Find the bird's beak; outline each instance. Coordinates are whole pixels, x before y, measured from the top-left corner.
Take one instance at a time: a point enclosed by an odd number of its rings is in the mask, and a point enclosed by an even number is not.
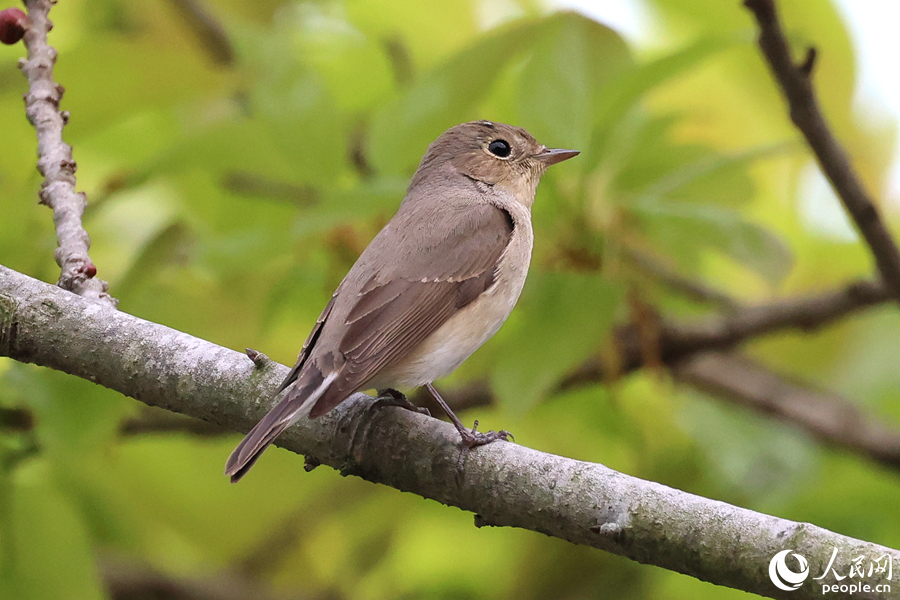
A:
[[[549,166],[566,160],[578,155],[581,151],[564,149],[548,149],[546,148],[534,157]]]

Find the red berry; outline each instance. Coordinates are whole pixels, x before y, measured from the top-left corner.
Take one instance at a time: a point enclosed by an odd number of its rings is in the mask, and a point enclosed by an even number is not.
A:
[[[0,12],[0,42],[10,45],[16,43],[22,39],[26,30],[27,24],[27,16],[23,11],[17,8],[8,8]]]

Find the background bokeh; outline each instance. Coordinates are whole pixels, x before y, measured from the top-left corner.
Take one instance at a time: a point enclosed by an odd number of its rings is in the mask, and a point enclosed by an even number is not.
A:
[[[532,0],[425,2],[413,0],[288,1],[280,0],[66,0],[53,8],[51,43],[60,51],[55,77],[67,89],[62,106],[72,114],[65,134],[78,163],[78,186],[91,200],[84,222],[93,239],[92,258],[123,310],[238,350],[250,346],[290,365],[326,300],[365,244],[391,216],[424,149],[443,129],[481,117],[524,126],[546,145],[582,149],[582,155],[547,172],[534,207],[536,244],[531,273],[519,306],[501,332],[441,386],[447,396],[471,381],[487,381],[496,401],[463,416],[515,432],[517,442],[540,450],[604,464],[640,478],[897,548],[900,544],[899,471],[815,442],[796,429],[673,382],[663,368],[648,369],[559,393],[555,385],[589,356],[613,353],[610,329],[650,312],[672,321],[702,319],[722,310],[665,284],[658,270],[714,288],[745,304],[833,289],[873,271],[869,254],[849,228],[795,130],[754,43],[755,25],[738,0],[649,0],[645,7],[659,35],[652,44],[634,45],[616,31],[575,12],[556,12]],[[204,597],[307,598],[737,598],[745,594],[526,531],[473,527],[472,514],[322,469],[305,474],[300,456],[271,449],[240,485],[229,485],[221,468],[239,436],[123,429],[149,416],[138,402],[73,377],[0,358],[0,407],[30,412],[33,429],[0,428],[0,591],[12,598],[90,600],[107,597],[106,586],[160,579],[194,587]],[[749,342],[744,351],[780,373],[838,392],[887,424],[900,425],[899,316],[888,304],[814,332],[782,332]],[[796,55],[812,43],[820,50],[814,80],[825,112],[874,196],[882,198],[897,131],[883,113],[854,111],[856,63],[853,45],[834,5],[824,0],[785,0],[779,3]],[[34,132],[24,117],[18,45],[0,50],[0,264],[52,283],[58,276],[51,212],[37,205]]]

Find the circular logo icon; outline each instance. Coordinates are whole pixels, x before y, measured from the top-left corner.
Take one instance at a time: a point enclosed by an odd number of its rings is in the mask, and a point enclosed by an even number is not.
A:
[[[771,560],[769,566],[769,575],[771,580],[776,587],[786,591],[792,591],[797,589],[805,581],[809,574],[809,568],[807,560],[801,555],[794,553],[790,550],[784,550],[777,553]],[[795,558],[799,565],[801,571],[797,572],[790,569],[786,563],[787,554],[791,554]]]

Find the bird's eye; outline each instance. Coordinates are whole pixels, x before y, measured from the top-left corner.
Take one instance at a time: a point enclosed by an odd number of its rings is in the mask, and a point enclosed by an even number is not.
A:
[[[509,156],[511,152],[511,148],[508,142],[502,139],[498,139],[491,142],[488,147],[489,152],[501,158],[505,158]]]

